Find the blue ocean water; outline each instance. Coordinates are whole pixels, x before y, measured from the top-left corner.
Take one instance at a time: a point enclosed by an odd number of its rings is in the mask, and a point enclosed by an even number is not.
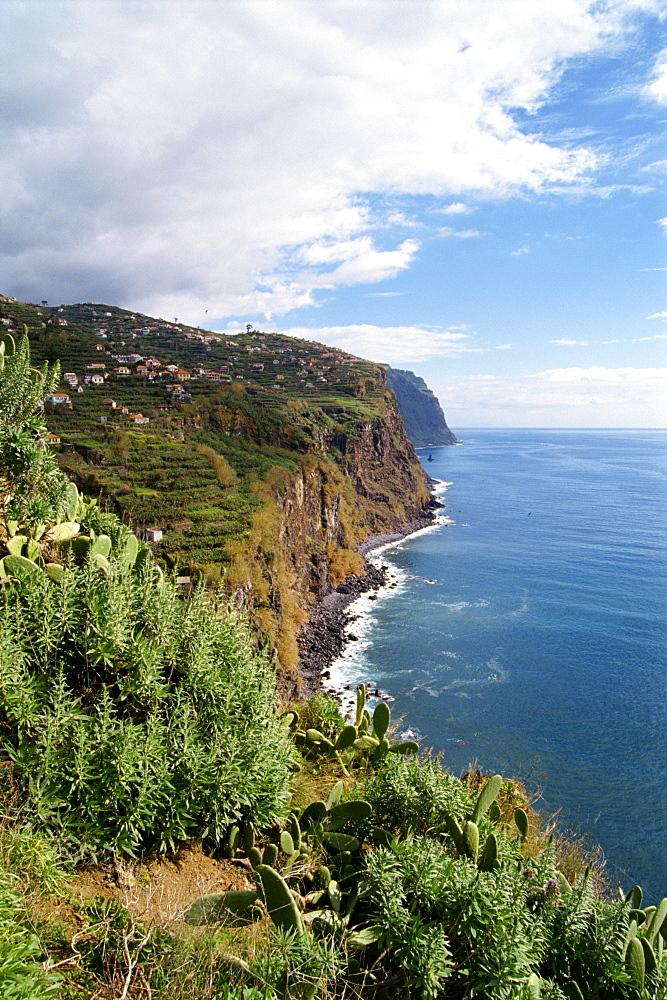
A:
[[[627,888],[637,881],[654,901],[667,894],[667,516],[667,431],[470,430],[460,434],[461,446],[429,449],[434,461],[424,463],[430,475],[449,484],[442,496],[448,521],[383,552],[380,559],[391,567],[396,586],[356,607],[365,617],[352,627],[359,635],[336,668],[349,681],[371,680],[395,697],[395,710],[405,714],[404,726],[421,735],[425,745],[444,751],[444,765],[459,774],[473,761],[486,771],[519,777],[543,794],[537,806],[547,812],[561,809],[561,823],[602,845],[610,878]]]

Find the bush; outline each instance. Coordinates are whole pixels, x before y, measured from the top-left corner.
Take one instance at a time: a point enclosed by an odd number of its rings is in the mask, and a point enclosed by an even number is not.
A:
[[[438,760],[433,758],[423,761],[392,754],[379,772],[367,785],[366,796],[374,808],[378,824],[404,837],[413,834],[423,834],[430,830],[436,832],[444,829],[444,818],[448,813],[459,819],[470,810],[472,800],[467,789],[459,779],[443,771]]]
[[[133,854],[149,848],[169,850],[192,835],[218,842],[232,821],[251,818],[261,827],[285,813],[292,755],[287,733],[277,717],[274,676],[268,660],[253,651],[247,627],[221,604],[200,592],[187,602],[180,601],[173,586],[157,578],[149,557],[142,571],[126,572],[113,554],[108,576],[91,559],[81,569],[70,567],[59,585],[40,573],[3,590],[0,629],[0,711],[10,735],[2,739],[3,750],[12,758],[32,818],[59,835],[78,851],[116,850]]]
[[[27,927],[21,901],[14,891],[10,875],[5,871],[0,870],[0,995],[11,1000],[44,1000],[60,995],[59,981],[55,976],[45,974],[37,961],[41,952],[41,946],[35,934]]]

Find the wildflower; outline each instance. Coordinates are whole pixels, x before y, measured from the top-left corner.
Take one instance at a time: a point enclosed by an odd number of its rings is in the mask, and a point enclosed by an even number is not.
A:
[[[550,878],[545,882],[544,890],[547,901],[552,902],[556,901],[560,896],[560,885],[556,878]]]

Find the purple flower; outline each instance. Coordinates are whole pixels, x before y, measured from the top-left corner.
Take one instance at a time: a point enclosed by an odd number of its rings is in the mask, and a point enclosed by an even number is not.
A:
[[[561,893],[559,882],[555,878],[551,878],[546,881],[544,889],[547,899],[551,901],[558,899]]]
[[[44,446],[45,446],[45,441],[43,438],[39,438],[37,442],[37,445],[41,447]]]

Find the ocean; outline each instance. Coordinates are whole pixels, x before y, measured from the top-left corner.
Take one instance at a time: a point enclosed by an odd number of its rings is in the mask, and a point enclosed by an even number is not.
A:
[[[535,807],[547,814],[560,810],[560,825],[602,847],[610,880],[627,889],[637,882],[653,903],[667,894],[667,504],[667,431],[469,430],[458,434],[462,444],[419,451],[428,473],[439,481],[445,509],[439,523],[373,555],[391,569],[391,585],[376,596],[363,596],[349,609],[358,617],[350,627],[355,636],[331,670],[335,686],[369,681],[394,698],[393,712],[403,716],[402,728],[442,755],[446,768],[463,774],[472,762],[486,772],[519,778],[538,796]]]

